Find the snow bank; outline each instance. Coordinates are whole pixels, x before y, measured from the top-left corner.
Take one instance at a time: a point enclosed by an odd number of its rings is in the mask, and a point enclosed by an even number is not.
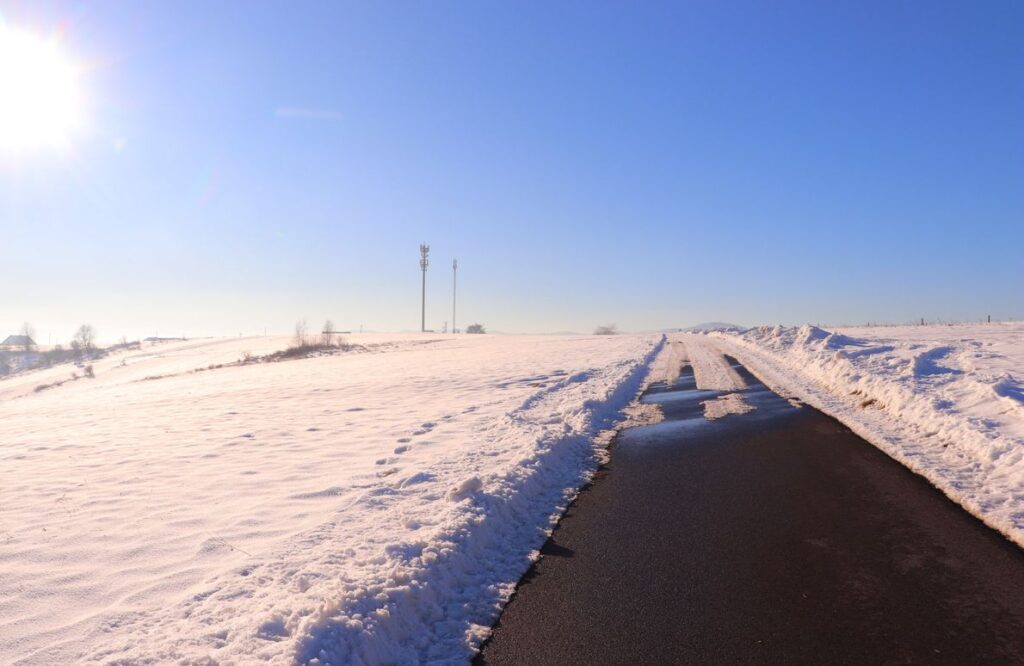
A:
[[[33,386],[67,376],[67,367],[0,380],[0,661],[7,663],[384,663],[465,663],[479,644],[562,510],[596,467],[603,451],[599,436],[634,398],[660,345],[660,336],[571,337],[411,336],[349,336],[365,351],[322,358],[217,368],[248,353],[261,355],[282,348],[288,340],[259,338],[166,343],[95,362],[95,379],[82,379],[36,393]]]
[[[775,390],[808,403],[832,415],[897,460],[926,478],[965,508],[1024,547],[1024,323],[1006,324],[896,327],[869,327],[828,331],[810,325],[798,328],[762,327],[741,334],[713,333],[714,338]]]

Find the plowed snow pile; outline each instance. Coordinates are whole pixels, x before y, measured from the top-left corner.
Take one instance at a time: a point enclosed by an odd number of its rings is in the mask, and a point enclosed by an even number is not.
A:
[[[246,353],[263,354],[286,347],[287,339],[237,339],[164,343],[96,361],[94,375],[35,392],[35,387],[68,378],[73,366],[22,374],[0,382],[0,663],[378,663],[463,662],[471,656],[559,513],[596,466],[602,446],[596,438],[636,395],[661,336],[568,337],[418,336],[351,336],[359,349],[328,357],[224,367]]]
[[[851,328],[833,332],[810,326],[797,328],[763,327],[740,333],[713,333],[717,341],[776,391],[802,400],[834,416],[887,453],[921,475],[977,516],[1024,547],[1024,323],[1004,324]]]

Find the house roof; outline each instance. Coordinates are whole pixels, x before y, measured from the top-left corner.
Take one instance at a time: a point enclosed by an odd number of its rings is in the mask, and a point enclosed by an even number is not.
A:
[[[9,335],[0,345],[0,347],[6,347],[10,346],[15,347],[23,347],[27,345],[32,346],[36,346],[36,344],[31,337],[22,335]]]

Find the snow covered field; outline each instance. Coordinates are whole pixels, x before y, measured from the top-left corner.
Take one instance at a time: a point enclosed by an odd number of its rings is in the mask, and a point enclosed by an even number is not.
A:
[[[749,410],[739,393],[746,384],[721,354],[732,354],[776,390],[832,414],[1024,546],[1024,324],[847,329],[831,332],[808,326],[671,337],[663,347],[658,335],[596,337],[373,335],[350,336],[358,348],[335,356],[239,366],[215,366],[283,349],[287,338],[241,338],[159,343],[96,361],[95,374],[38,391],[83,370],[65,366],[21,374],[0,382],[0,663],[79,663],[464,663],[484,637],[557,516],[604,455],[602,438],[647,379],[673,379],[684,362],[692,365],[699,388],[730,393],[705,405],[709,419]]]
[[[0,380],[0,663],[249,663],[256,661],[327,663],[464,662],[484,636],[557,515],[596,466],[602,451],[597,437],[635,396],[662,337],[362,336],[349,339],[366,348],[324,358],[196,370],[282,349],[287,338],[242,338],[163,343],[96,361],[94,379],[83,378],[37,392],[35,387],[68,378],[69,365]]]
[[[864,327],[827,331],[809,325],[798,328],[764,327],[741,333],[714,333],[712,338],[778,392],[798,398],[830,414],[899,461],[920,474],[981,519],[1024,547],[1024,323],[889,327]]]

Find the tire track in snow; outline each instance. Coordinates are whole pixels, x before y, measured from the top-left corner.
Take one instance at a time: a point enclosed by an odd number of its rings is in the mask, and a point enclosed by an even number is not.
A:
[[[714,341],[703,336],[687,334],[682,337],[695,377],[697,388],[702,390],[735,391],[747,388],[747,384],[731,366],[720,349]]]

